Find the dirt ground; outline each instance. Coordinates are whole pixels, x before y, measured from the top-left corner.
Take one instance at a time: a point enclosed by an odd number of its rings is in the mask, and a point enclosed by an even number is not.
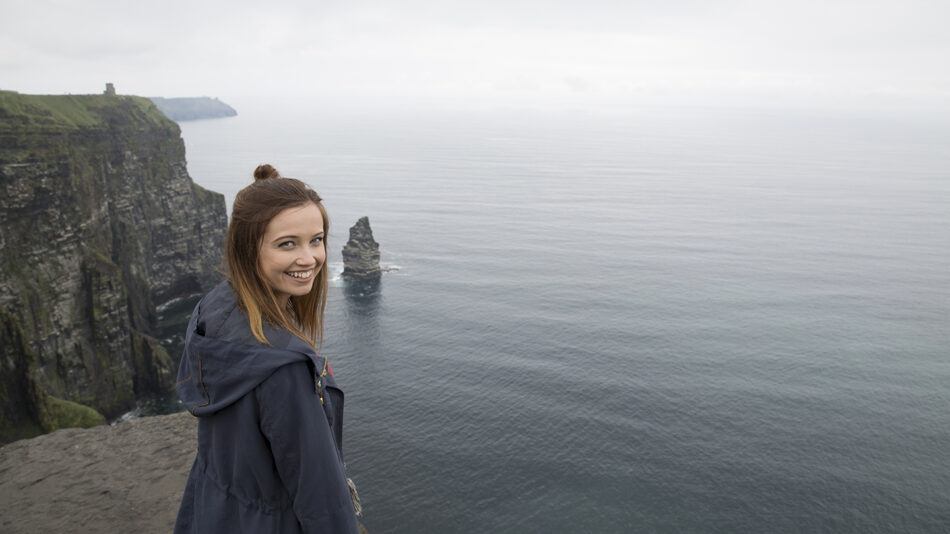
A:
[[[172,531],[185,482],[195,454],[197,419],[186,413],[142,418],[110,426],[101,426],[88,429],[65,429],[31,439],[14,442],[0,448],[0,533],[84,533],[97,532],[168,533]]]

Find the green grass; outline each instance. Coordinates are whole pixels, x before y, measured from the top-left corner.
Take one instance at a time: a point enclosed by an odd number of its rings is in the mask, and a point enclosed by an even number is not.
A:
[[[106,422],[104,416],[92,408],[70,401],[50,396],[48,396],[51,420],[51,426],[50,431],[62,428],[70,428],[74,427],[87,428],[103,424]]]
[[[104,127],[110,126],[109,120],[118,110],[122,110],[121,116],[127,121],[130,116],[132,120],[129,126],[139,127],[148,126],[171,126],[175,124],[164,116],[148,98],[124,95],[117,96],[97,95],[28,95],[7,91],[0,91],[0,130],[16,130],[25,126],[30,126],[58,130]]]

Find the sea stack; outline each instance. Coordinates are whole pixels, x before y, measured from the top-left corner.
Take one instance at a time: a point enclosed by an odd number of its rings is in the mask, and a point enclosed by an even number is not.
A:
[[[357,221],[355,225],[351,227],[349,239],[342,251],[344,265],[343,276],[358,279],[372,279],[381,277],[379,245],[373,237],[368,217],[364,216]]]

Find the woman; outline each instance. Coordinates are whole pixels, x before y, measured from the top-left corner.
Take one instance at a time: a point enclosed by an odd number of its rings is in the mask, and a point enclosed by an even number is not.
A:
[[[174,532],[228,533],[357,532],[356,501],[345,475],[342,451],[343,393],[337,387],[328,363],[314,351],[321,338],[327,287],[326,258],[327,214],[317,193],[298,180],[282,177],[268,164],[255,169],[255,182],[237,193],[224,248],[229,277],[198,302],[188,327],[176,388],[184,407],[199,418],[197,455],[189,475]]]

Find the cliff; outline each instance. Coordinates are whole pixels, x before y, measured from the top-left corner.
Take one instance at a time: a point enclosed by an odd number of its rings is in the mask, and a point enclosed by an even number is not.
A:
[[[218,281],[222,244],[227,222],[223,196],[194,185],[186,170],[184,145],[177,125],[162,114],[148,98],[112,95],[56,96],[23,95],[0,91],[0,190],[5,202],[0,208],[0,329],[3,339],[0,385],[0,443],[75,423],[88,424],[95,416],[88,406],[110,418],[132,407],[136,398],[168,389],[174,375],[175,362],[153,336],[157,321],[156,304],[205,290]]]
[[[342,251],[344,265],[343,276],[359,279],[379,278],[381,275],[379,246],[373,237],[368,217],[361,217],[349,231],[349,239]]]
[[[216,98],[201,97],[169,98],[151,97],[152,102],[169,118],[176,121],[181,121],[236,116],[237,112],[232,107]]]

